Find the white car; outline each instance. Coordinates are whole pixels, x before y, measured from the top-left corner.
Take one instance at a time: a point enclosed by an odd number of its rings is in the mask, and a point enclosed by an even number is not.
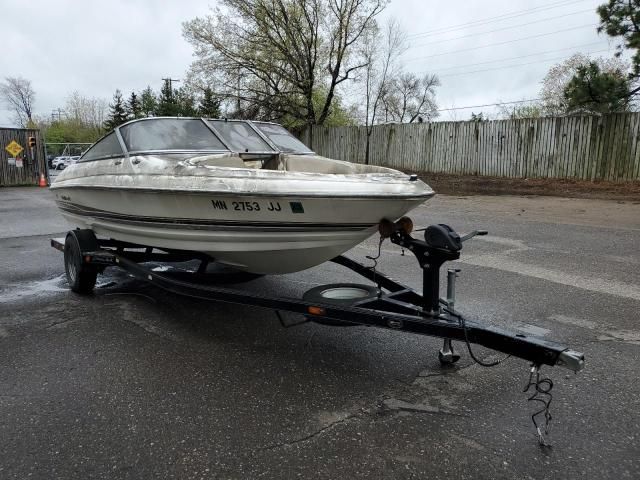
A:
[[[58,157],[59,161],[56,165],[55,160],[57,159],[54,159],[53,165],[56,170],[62,170],[66,168],[68,166],[72,164],[75,164],[80,157],[78,156],[69,156],[65,157]]]
[[[66,156],[58,156],[52,160],[51,165],[53,169],[57,170],[60,164],[63,163],[64,163],[65,159],[70,158]]]

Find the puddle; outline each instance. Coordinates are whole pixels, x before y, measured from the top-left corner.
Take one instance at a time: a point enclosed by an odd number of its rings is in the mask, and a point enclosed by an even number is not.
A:
[[[157,272],[164,272],[172,270],[172,267],[170,266],[164,265],[162,266],[158,266],[151,269],[152,271]]]
[[[0,303],[9,303],[38,296],[52,295],[70,291],[67,283],[65,274],[60,275],[50,279],[37,281],[13,284],[8,284],[4,289],[0,290]],[[102,276],[102,281],[96,283],[95,289],[111,287],[117,285],[117,282],[110,278],[110,276]]]
[[[46,280],[32,282],[20,284],[9,284],[6,289],[0,292],[0,303],[8,303],[35,296],[50,295],[69,291],[66,281],[65,274]]]

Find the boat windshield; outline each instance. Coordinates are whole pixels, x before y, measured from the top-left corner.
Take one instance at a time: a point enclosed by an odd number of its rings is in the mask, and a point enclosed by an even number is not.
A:
[[[129,152],[158,151],[166,150],[183,151],[205,150],[214,151],[226,151],[227,149],[206,125],[199,119],[158,118],[135,122],[120,127],[120,132]]]
[[[271,153],[275,150],[270,147],[268,143],[247,123],[240,121],[214,120],[207,120],[208,122],[222,138],[227,145],[234,151],[242,153],[246,152],[261,153],[266,152]]]
[[[258,122],[254,122],[254,125],[274,144],[283,152],[288,153],[313,153],[310,149],[283,127],[277,124]]]

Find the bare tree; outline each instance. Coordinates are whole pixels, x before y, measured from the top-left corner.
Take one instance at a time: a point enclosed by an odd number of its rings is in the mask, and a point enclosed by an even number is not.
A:
[[[437,105],[435,99],[435,88],[441,84],[436,75],[426,74],[421,77],[409,72],[404,72],[394,78],[387,93],[382,99],[385,121],[395,121],[403,123],[412,123],[418,121],[428,121],[438,116]]]
[[[524,104],[522,103],[513,105],[511,104],[502,104],[498,105],[498,118],[511,119],[539,118],[544,115],[543,106],[538,102],[533,102],[529,104]]]
[[[400,72],[399,56],[406,50],[406,36],[396,20],[390,19],[382,32],[377,28],[373,28],[368,32],[367,39],[363,46],[362,55],[365,66],[363,75],[364,89],[364,116],[366,131],[365,164],[369,164],[370,137],[374,126],[378,121],[384,98],[389,94],[395,78]]]
[[[74,91],[67,97],[65,105],[65,111],[68,119],[76,121],[88,127],[93,127],[102,128],[104,122],[108,104],[104,99],[92,97],[87,97],[83,95],[78,91]]]
[[[305,125],[323,124],[329,116],[337,88],[364,66],[352,53],[362,41],[366,32],[375,24],[375,17],[386,7],[387,0],[220,0],[221,7],[205,18],[196,18],[183,24],[183,36],[193,45],[196,58],[189,75],[198,79],[194,83],[219,85],[217,93],[239,113],[260,118],[287,118],[291,123]]]
[[[27,127],[33,124],[33,105],[35,97],[35,92],[32,87],[30,81],[22,77],[5,77],[5,82],[0,85],[0,92],[7,107],[14,112],[15,120],[22,128]]]

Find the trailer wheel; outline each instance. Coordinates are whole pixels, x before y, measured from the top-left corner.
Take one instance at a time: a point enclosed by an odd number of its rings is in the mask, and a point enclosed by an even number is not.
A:
[[[85,243],[89,244],[94,243],[97,245],[93,232],[84,230],[76,230],[68,233],[65,240],[64,255],[65,270],[67,281],[72,291],[82,294],[88,294],[92,292],[95,286],[98,272],[96,268],[85,263],[82,257],[82,252],[81,243]]]

